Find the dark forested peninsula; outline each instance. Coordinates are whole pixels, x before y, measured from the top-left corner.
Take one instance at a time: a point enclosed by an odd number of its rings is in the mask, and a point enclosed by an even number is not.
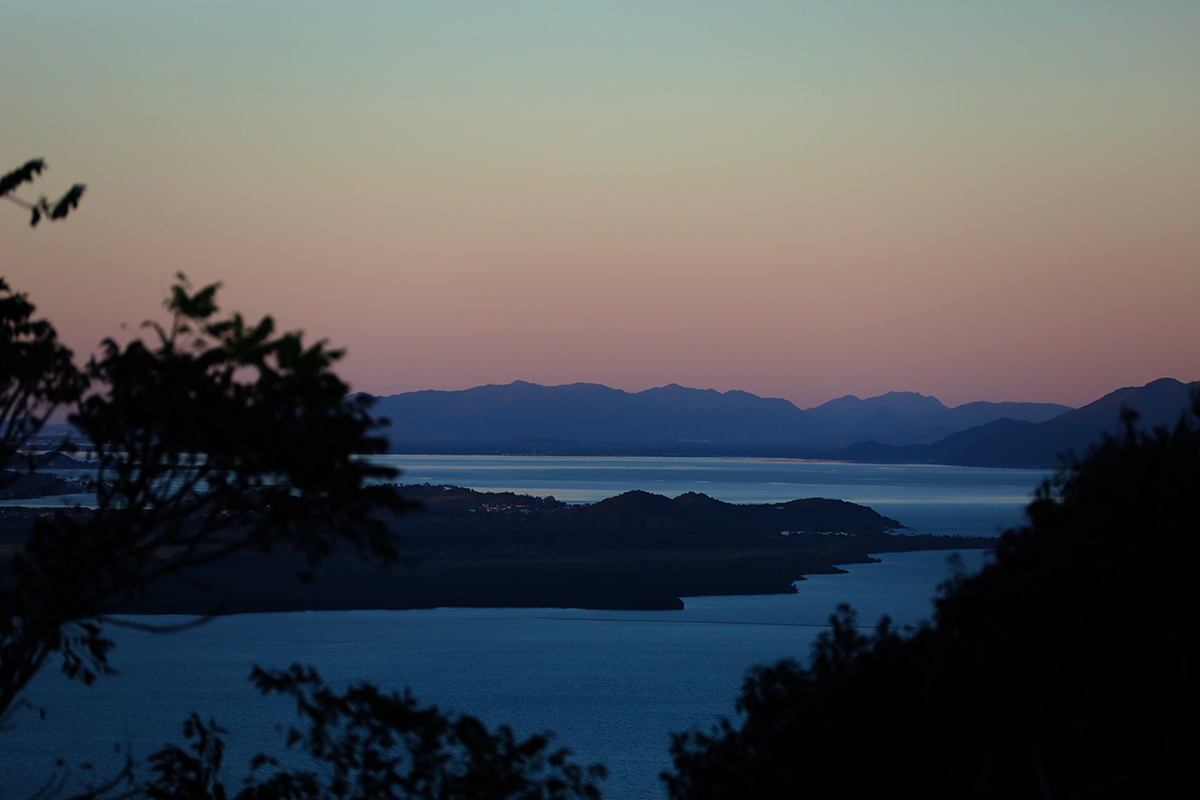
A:
[[[914,550],[991,548],[995,539],[905,535],[902,523],[850,502],[817,498],[762,505],[729,504],[695,492],[670,498],[636,490],[589,505],[569,505],[553,499],[506,493],[486,493],[450,486],[399,486],[404,496],[422,502],[426,510],[389,520],[410,563],[385,569],[363,564],[350,554],[334,554],[307,584],[296,580],[304,562],[289,555],[242,554],[197,573],[198,582],[164,581],[147,596],[121,603],[114,611],[153,613],[231,613],[256,611],[425,608],[443,606],[476,607],[571,607],[601,609],[681,609],[681,596],[789,593],[804,575],[842,572],[836,565],[872,561],[870,554]],[[11,549],[40,510],[6,509],[0,517],[0,535]]]

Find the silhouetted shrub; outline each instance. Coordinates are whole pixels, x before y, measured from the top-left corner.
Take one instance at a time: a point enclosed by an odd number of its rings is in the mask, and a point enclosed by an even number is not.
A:
[[[1190,642],[1195,632],[1197,508],[1200,492],[1200,396],[1194,396],[1192,409],[1173,430],[1136,431],[1136,413],[1125,413],[1123,434],[1106,439],[1040,487],[1027,509],[1028,525],[1004,533],[992,561],[979,575],[944,584],[933,622],[913,631],[897,632],[884,621],[872,635],[858,634],[850,608],[840,608],[815,646],[809,668],[790,660],[752,672],[741,692],[738,724],[726,721],[710,731],[674,735],[674,769],[663,777],[673,798],[873,797],[1072,797],[1191,796],[1195,791],[1197,653]]]

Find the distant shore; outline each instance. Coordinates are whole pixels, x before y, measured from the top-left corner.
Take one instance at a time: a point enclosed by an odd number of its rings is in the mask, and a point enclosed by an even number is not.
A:
[[[389,566],[362,562],[354,552],[334,552],[307,583],[296,578],[308,565],[294,553],[240,553],[193,573],[188,581],[168,576],[144,596],[113,603],[110,612],[149,614],[215,614],[315,610],[391,610],[445,607],[536,607],[623,610],[665,610],[682,608],[682,596],[788,594],[803,576],[844,572],[836,564],[871,563],[873,553],[994,548],[995,538],[897,534],[905,526],[862,505],[820,497],[768,504],[732,504],[690,491],[673,498],[635,490],[582,506],[510,492],[480,492],[453,486],[421,484],[397,487],[405,497],[423,503],[424,512],[389,518],[389,527],[399,540],[406,562]],[[36,518],[52,512],[44,508],[8,507],[0,510],[0,552],[16,552]]]
[[[624,610],[665,610],[682,608],[685,596],[780,594],[795,593],[794,583],[808,575],[841,573],[840,565],[875,561],[871,554],[922,550],[991,549],[995,538],[897,535],[902,525],[858,504],[816,498],[781,504],[744,505],[725,503],[692,492],[673,499],[636,490],[588,505],[568,505],[555,500],[511,493],[476,492],[456,486],[401,486],[403,495],[425,503],[426,512],[394,519],[391,526],[414,565],[383,568],[343,555],[324,563],[311,583],[302,584],[294,577],[305,565],[295,556],[240,555],[197,576],[216,588],[206,593],[177,580],[158,586],[151,598],[113,610],[141,613],[234,613],[256,611],[406,609],[445,607],[537,607]]]

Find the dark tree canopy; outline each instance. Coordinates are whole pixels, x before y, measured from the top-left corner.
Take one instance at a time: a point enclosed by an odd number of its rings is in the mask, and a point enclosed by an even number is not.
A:
[[[1197,736],[1197,655],[1193,645],[1198,592],[1195,576],[1200,494],[1200,399],[1199,395],[1174,430],[1137,431],[1134,413],[1126,413],[1123,435],[1108,438],[1040,488],[1028,508],[1028,525],[1004,533],[992,562],[979,575],[944,585],[933,623],[915,631],[897,632],[884,621],[871,635],[858,632],[852,610],[842,606],[816,644],[809,668],[789,660],[751,673],[738,704],[740,721],[673,737],[674,770],[663,776],[673,798],[889,797],[1193,797],[1198,783],[1193,762]]]
[[[89,683],[110,669],[105,610],[115,601],[139,595],[167,577],[187,579],[194,569],[247,549],[289,548],[302,554],[311,568],[339,550],[386,563],[399,559],[397,545],[377,511],[403,512],[417,507],[386,482],[398,473],[363,458],[383,451],[382,421],[369,414],[370,397],[352,398],[331,367],[342,354],[321,342],[306,346],[299,333],[278,334],[270,317],[249,325],[239,314],[219,319],[215,284],[193,291],[181,274],[167,301],[170,326],[146,323],[147,336],[122,345],[109,339],[81,371],[48,322],[34,319],[34,305],[0,283],[0,465],[7,464],[60,405],[75,408],[69,419],[82,437],[81,447],[95,465],[96,508],[64,509],[36,522],[24,548],[0,565],[0,723],[38,672],[58,658],[64,673]],[[605,770],[572,764],[565,749],[549,750],[549,733],[518,740],[507,726],[492,731],[474,718],[419,706],[411,694],[388,693],[364,683],[336,693],[311,669],[295,665],[288,671],[255,670],[251,678],[262,692],[291,696],[306,727],[290,730],[286,746],[307,755],[309,767],[295,770],[295,753],[282,762],[262,754],[238,791],[222,783],[223,729],[194,713],[183,725],[188,747],[169,745],[150,756],[145,776],[129,753],[124,770],[86,785],[78,799],[149,797],[158,800],[223,800],[232,795],[245,800],[384,798],[559,800],[600,797],[595,783]],[[64,767],[50,777],[37,798],[64,798],[70,772]]]
[[[238,315],[217,319],[216,284],[193,292],[181,274],[166,304],[173,318],[169,328],[150,323],[148,342],[137,338],[123,346],[109,339],[80,375],[46,321],[31,321],[33,308],[22,295],[0,294],[0,350],[6,356],[0,374],[6,462],[56,405],[78,401],[70,420],[83,436],[82,448],[95,460],[96,509],[62,510],[36,523],[25,547],[5,563],[0,578],[0,716],[10,709],[30,679],[55,655],[66,674],[89,682],[108,669],[109,640],[103,635],[104,613],[113,601],[137,595],[168,575],[186,578],[192,569],[246,549],[268,550],[282,545],[301,552],[313,566],[338,547],[355,548],[364,557],[394,562],[399,552],[377,510],[401,511],[411,507],[385,482],[398,473],[362,458],[384,448],[367,401],[348,399],[348,388],[331,369],[340,354],[321,342],[305,346],[299,333],[276,334],[270,317],[250,326]]]
[[[286,671],[255,670],[251,678],[262,693],[292,696],[305,727],[293,727],[287,733],[287,746],[308,756],[306,768],[283,768],[278,759],[261,754],[252,761],[252,775],[235,794],[220,780],[224,747],[219,726],[194,715],[183,725],[190,747],[167,746],[150,757],[154,777],[143,789],[151,800],[370,800],[597,800],[601,796],[594,782],[606,773],[601,766],[582,768],[568,761],[566,749],[548,751],[549,735],[536,735],[521,741],[504,725],[493,732],[472,716],[444,714],[435,707],[421,707],[409,693],[386,693],[369,684],[359,683],[340,693],[328,688],[313,669],[295,665]]]
[[[247,549],[289,548],[302,554],[311,569],[339,549],[388,564],[399,559],[399,549],[378,511],[403,512],[421,507],[402,498],[391,483],[399,471],[373,464],[365,457],[385,451],[381,420],[370,415],[371,397],[352,397],[331,367],[343,354],[321,342],[306,346],[300,333],[277,334],[271,317],[250,325],[238,314],[218,319],[217,283],[193,292],[181,273],[166,302],[171,324],[146,323],[148,340],[107,341],[81,371],[49,322],[35,319],[33,303],[0,280],[0,468],[7,467],[60,406],[75,409],[68,419],[83,437],[82,448],[95,465],[95,509],[64,509],[38,520],[22,549],[0,563],[0,728],[31,680],[57,656],[66,675],[89,683],[110,669],[105,610],[115,602],[139,596],[168,576],[190,581],[193,570]],[[328,688],[314,670],[296,665],[286,672],[256,669],[251,678],[261,691],[292,696],[308,729],[291,729],[286,745],[305,751],[314,766],[292,771],[261,754],[237,797],[245,799],[387,798],[554,800],[600,797],[594,781],[604,776],[603,767],[581,768],[567,760],[567,750],[548,751],[549,733],[518,741],[507,726],[491,732],[476,719],[420,707],[407,691],[401,696],[361,683],[340,694]],[[221,774],[224,730],[194,714],[183,725],[190,747],[166,746],[149,758],[150,780],[140,778],[131,753],[120,773],[86,786],[79,799],[147,797],[157,800],[226,800]],[[63,218],[77,206],[85,187],[78,183],[53,205],[45,196],[31,204],[12,193],[44,172],[45,162],[37,158],[0,177],[0,196],[31,211],[31,224]],[[62,798],[69,773],[60,759],[60,773],[51,776],[35,797]]]
[[[13,292],[4,279],[0,277],[0,468],[5,465],[28,438],[39,431],[56,408],[78,399],[86,385],[86,379],[74,365],[72,352],[59,342],[54,327],[46,320],[34,318],[35,307],[23,293]]]

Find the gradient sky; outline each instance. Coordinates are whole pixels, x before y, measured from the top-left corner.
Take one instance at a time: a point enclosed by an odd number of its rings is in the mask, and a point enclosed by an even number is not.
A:
[[[670,383],[783,397],[806,407],[846,394],[915,390],[954,404],[981,399],[1085,403],[1117,387],[1163,378],[1200,379],[1200,4],[1193,0],[1120,2],[581,2],[0,2],[0,171],[45,156],[51,169],[26,197],[57,195],[77,180],[90,186],[76,217],[31,231],[21,209],[0,204],[0,273],[34,300],[78,353],[156,313],[176,270],[198,283],[224,281],[223,308],[263,314],[349,349],[341,371],[357,389],[379,394],[526,380],[541,383],[596,382],[633,391]]]

